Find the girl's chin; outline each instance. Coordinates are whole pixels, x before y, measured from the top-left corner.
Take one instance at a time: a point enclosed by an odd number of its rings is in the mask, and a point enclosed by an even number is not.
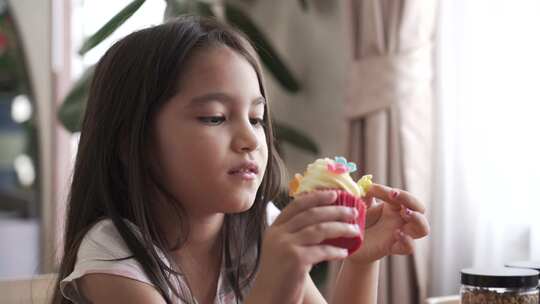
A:
[[[231,214],[237,213],[241,213],[246,211],[250,209],[253,205],[253,200],[250,201],[241,203],[239,203],[237,202],[225,205],[224,206],[225,208],[224,213]]]

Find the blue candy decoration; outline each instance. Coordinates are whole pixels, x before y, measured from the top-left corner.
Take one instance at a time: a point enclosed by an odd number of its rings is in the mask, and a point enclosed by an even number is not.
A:
[[[341,156],[336,156],[335,159],[336,162],[344,165],[348,168],[348,172],[351,173],[355,172],[357,169],[357,167],[355,163],[353,162],[347,162],[346,158]]]

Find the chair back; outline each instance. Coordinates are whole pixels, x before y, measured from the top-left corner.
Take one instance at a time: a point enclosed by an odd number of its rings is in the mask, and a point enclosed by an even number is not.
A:
[[[54,286],[57,275],[55,274],[45,274],[43,275],[37,275],[29,278],[7,279],[0,279],[0,303],[5,304],[49,304],[54,292]]]

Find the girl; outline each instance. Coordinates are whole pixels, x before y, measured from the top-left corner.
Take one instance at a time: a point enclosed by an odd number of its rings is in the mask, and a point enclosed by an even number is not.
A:
[[[334,303],[375,303],[378,259],[389,254],[411,254],[413,240],[429,233],[423,207],[411,194],[378,185],[372,186],[369,196],[386,201],[370,208],[367,237],[361,250],[347,258],[347,250],[319,244],[325,238],[355,236],[359,230],[343,222],[355,216],[355,209],[327,206],[336,199],[334,192],[317,192],[305,195],[288,205],[269,227],[266,208],[275,208],[269,201],[276,196],[280,182],[280,161],[273,144],[271,120],[260,67],[252,47],[240,33],[215,21],[193,17],[186,17],[172,22],[136,32],[115,43],[96,66],[83,125],[68,206],[64,253],[53,303],[171,303],[326,303],[308,275],[311,265],[328,260],[346,260],[335,287]]]

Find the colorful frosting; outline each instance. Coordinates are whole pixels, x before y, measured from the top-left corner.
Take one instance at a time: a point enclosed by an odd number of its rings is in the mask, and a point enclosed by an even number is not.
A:
[[[355,163],[349,162],[343,157],[335,157],[334,161],[329,158],[317,159],[315,162],[308,165],[304,175],[299,174],[295,174],[294,178],[289,184],[290,195],[294,197],[299,194],[315,190],[326,189],[340,189],[346,191],[354,196],[361,197],[365,195],[372,183],[372,175],[364,175],[358,182],[354,182],[349,173],[355,172],[357,168]]]

